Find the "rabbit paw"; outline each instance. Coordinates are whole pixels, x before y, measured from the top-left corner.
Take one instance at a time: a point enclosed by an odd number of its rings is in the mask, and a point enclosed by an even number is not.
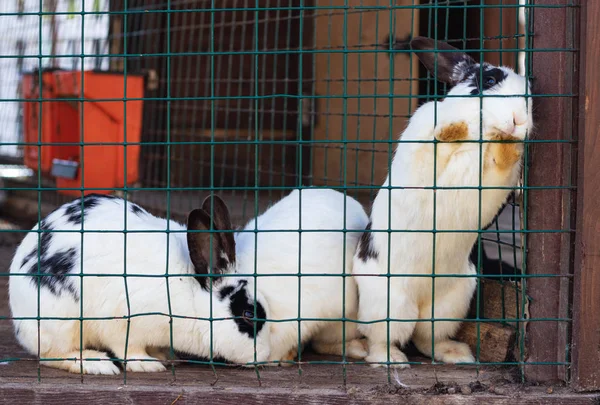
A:
[[[440,342],[435,344],[435,359],[442,362],[451,364],[462,363],[473,363],[475,360],[468,345],[467,344],[450,340]]]
[[[48,355],[48,357],[55,357],[76,358],[76,360],[65,360],[61,362],[42,362],[46,365],[65,369],[72,373],[78,374],[107,375],[116,375],[120,374],[119,368],[111,361],[106,353],[93,350],[83,350],[81,353],[78,351],[61,355]],[[78,360],[79,356],[84,360]]]
[[[146,355],[132,355],[131,358],[136,359],[132,361],[127,361],[126,366],[126,370],[132,372],[159,372],[166,371],[166,367],[157,359]],[[136,361],[136,360],[144,360],[142,361]]]
[[[369,355],[364,359],[369,363],[371,367],[379,367],[402,368],[409,368],[408,359],[404,353],[394,346],[389,348],[389,361],[388,358],[387,345],[382,346],[373,348],[372,346],[369,350]],[[385,364],[389,362],[390,363],[400,363],[398,364]]]
[[[348,343],[347,348],[347,353],[348,357],[359,359],[365,359],[368,355],[368,343],[367,339],[355,339]]]

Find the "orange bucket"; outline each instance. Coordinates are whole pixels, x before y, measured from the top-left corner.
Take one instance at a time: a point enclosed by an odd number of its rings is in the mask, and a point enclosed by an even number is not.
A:
[[[33,100],[26,103],[24,114],[25,124],[25,143],[42,141],[42,146],[30,145],[25,146],[25,164],[32,169],[38,169],[38,150],[41,151],[39,170],[56,178],[56,188],[84,188],[83,194],[97,193],[108,194],[115,189],[137,182],[139,178],[139,162],[143,104],[144,78],[139,75],[127,75],[126,83],[124,74],[90,71],[55,71],[43,74],[42,98],[72,99],[84,97],[84,102],[71,100],[47,102],[42,103],[41,126],[35,118],[39,116],[39,103],[32,101],[39,97],[39,91],[35,89],[36,73],[25,76],[23,80],[24,97]],[[81,190],[58,190],[64,194],[80,196]],[[56,145],[57,142],[77,143],[79,145],[64,146]],[[42,131],[41,136],[37,133],[40,126]],[[135,145],[124,145],[129,142]],[[124,100],[134,98],[140,100]]]

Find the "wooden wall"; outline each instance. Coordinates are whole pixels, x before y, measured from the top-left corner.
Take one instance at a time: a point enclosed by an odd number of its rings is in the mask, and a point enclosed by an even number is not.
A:
[[[416,58],[408,54],[387,52],[390,34],[393,41],[407,41],[411,35],[433,33],[426,25],[432,12],[409,8],[389,10],[381,7],[390,4],[381,0],[330,0],[303,3],[325,7],[317,10],[251,11],[195,12],[173,12],[170,17],[171,41],[167,44],[167,13],[130,14],[128,52],[132,54],[163,53],[171,50],[169,78],[166,57],[129,57],[128,67],[133,70],[154,70],[159,77],[159,86],[146,95],[164,99],[146,102],[144,140],[164,143],[167,139],[167,110],[170,114],[169,131],[171,141],[188,143],[172,146],[168,155],[166,145],[145,146],[142,171],[146,185],[166,185],[168,158],[171,164],[170,181],[173,186],[201,186],[210,183],[210,165],[217,167],[215,184],[249,186],[257,171],[260,185],[379,185],[384,180],[395,142],[418,103],[416,96],[424,91],[417,79],[425,73]],[[453,45],[479,48],[480,33],[489,38],[509,37],[517,32],[517,10],[507,8],[484,8],[484,25],[480,26],[479,9],[464,9],[452,9],[448,17],[440,17],[439,38],[461,39],[465,32],[471,40]],[[209,3],[198,0],[173,2],[172,10],[207,8]],[[516,47],[516,39],[484,40],[485,48]],[[292,143],[284,145],[268,141],[301,140],[315,140],[313,145],[302,147]],[[189,143],[211,141],[222,142],[214,155],[209,146]],[[258,149],[251,145],[227,145],[232,141],[253,141],[262,140]],[[290,50],[256,56],[245,53],[256,49],[257,42],[261,51]],[[152,9],[165,9],[164,1],[156,0],[143,5]],[[514,66],[515,53],[502,54],[502,63]],[[226,8],[241,7],[238,1],[226,0],[216,6]],[[485,59],[493,63],[500,63],[500,53],[485,53]],[[396,5],[414,6],[414,0],[397,0]],[[128,9],[142,8],[142,2],[131,0]],[[273,7],[272,1],[260,0],[258,6]],[[212,58],[206,53],[212,50],[225,53]],[[294,49],[316,50],[300,55]],[[173,100],[167,104],[167,83]],[[502,5],[515,3],[519,0],[503,0]],[[465,14],[468,19],[467,28],[462,27]],[[212,90],[217,100],[207,100]],[[500,4],[501,0],[491,0],[487,4]],[[211,63],[214,69],[211,89]],[[309,97],[302,100],[297,97],[302,94]],[[371,5],[380,9],[364,9]],[[437,8],[436,13],[448,12]],[[349,9],[334,8],[347,5]]]
[[[407,117],[415,108],[417,99],[409,100],[406,96],[418,94],[418,87],[414,77],[418,66],[416,58],[411,58],[406,54],[394,56],[382,51],[389,48],[388,36],[403,40],[418,32],[418,11],[402,9],[358,12],[353,9],[346,14],[339,10],[319,10],[316,16],[316,49],[320,51],[331,49],[334,53],[316,53],[315,58],[315,92],[317,96],[329,96],[317,99],[318,122],[314,130],[314,141],[329,140],[328,144],[315,144],[312,149],[312,183],[318,185],[381,185],[387,173],[389,151],[395,148],[395,144],[381,143],[358,143],[354,141],[385,140],[396,140],[406,123]],[[376,0],[334,0],[327,3],[336,6],[378,6],[390,3]],[[412,5],[414,0],[398,0],[396,5]],[[361,52],[345,54],[339,51],[345,50]],[[347,146],[342,145],[344,140],[348,141]],[[391,94],[397,97],[386,97]]]
[[[301,177],[298,161],[298,144],[280,144],[285,140],[294,141],[298,139],[299,115],[299,94],[310,88],[311,56],[298,53],[301,44],[312,44],[312,18],[300,19],[300,10],[284,8],[296,4],[291,0],[278,3],[282,10],[273,10],[274,4],[268,0],[259,0],[255,6],[272,9],[257,12],[240,9],[244,4],[234,0],[223,0],[216,4],[217,10],[210,12],[211,2],[196,0],[172,2],[172,13],[167,13],[166,3],[161,0],[146,2],[133,0],[128,3],[128,11],[148,9],[165,12],[129,14],[127,21],[128,71],[153,71],[158,77],[158,86],[145,95],[159,100],[145,100],[143,140],[149,144],[144,147],[142,162],[143,183],[147,186],[166,186],[168,178],[172,187],[198,187],[212,184],[227,186],[253,186],[258,172],[258,185],[298,185]],[[117,14],[112,20],[122,31],[125,26]],[[246,143],[259,140],[260,144],[232,145],[232,140]],[[112,4],[113,10],[123,10],[122,0]],[[169,147],[150,143],[167,141],[176,142]],[[214,151],[206,142],[215,141]],[[211,167],[216,168],[211,181]],[[163,54],[152,57],[143,54]]]

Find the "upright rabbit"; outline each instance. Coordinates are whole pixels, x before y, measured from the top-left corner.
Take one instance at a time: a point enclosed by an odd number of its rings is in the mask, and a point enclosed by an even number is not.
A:
[[[190,232],[186,234],[186,227],[175,222],[155,217],[137,205],[112,196],[90,195],[83,198],[63,205],[44,219],[26,236],[17,250],[10,268],[9,296],[12,315],[17,318],[14,323],[17,340],[32,354],[48,359],[43,364],[76,373],[103,374],[118,374],[119,370],[108,358],[107,351],[129,360],[126,364],[127,371],[164,371],[165,367],[148,354],[173,345],[175,350],[201,357],[219,357],[235,363],[253,362],[255,348],[258,362],[269,358],[269,328],[255,318],[263,318],[268,308],[262,296],[254,294],[253,281],[224,277],[213,289],[203,276],[210,271],[217,274],[236,270],[233,235],[229,233]],[[192,211],[188,219],[188,230],[231,229],[229,216],[220,203],[215,204],[212,220],[208,212],[210,203],[205,201],[202,208]]]
[[[477,236],[477,230],[485,227],[504,203],[513,186],[517,185],[521,167],[522,142],[533,126],[529,82],[508,68],[476,63],[471,57],[447,44],[418,36],[410,41],[420,60],[437,79],[453,86],[443,101],[426,103],[416,110],[400,139],[388,176],[374,201],[368,231],[364,233],[354,258],[353,273],[359,288],[359,319],[368,323],[360,324],[359,329],[368,339],[369,354],[366,360],[379,367],[390,360],[397,367],[407,367],[407,358],[400,348],[411,339],[422,353],[443,362],[452,363],[475,361],[468,345],[451,340],[460,325],[457,321],[438,321],[433,324],[428,319],[460,319],[465,317],[476,285],[476,268],[468,259]],[[481,139],[480,133],[485,141],[522,141],[510,143],[474,142]],[[488,188],[481,191],[476,188],[481,185]]]
[[[126,367],[128,371],[163,371],[164,348],[172,345],[176,351],[206,358],[213,357],[240,364],[290,359],[294,355],[298,343],[297,322],[267,323],[265,319],[297,318],[298,314],[298,263],[302,264],[302,273],[350,274],[353,256],[361,233],[368,219],[361,206],[354,200],[332,190],[307,190],[302,193],[302,227],[310,231],[302,235],[302,253],[299,260],[298,232],[258,234],[257,273],[293,273],[291,278],[258,278],[255,290],[254,267],[254,233],[241,233],[238,254],[228,210],[220,197],[206,198],[201,207],[189,213],[187,228],[175,222],[155,217],[137,205],[111,196],[90,195],[62,206],[39,223],[24,239],[13,258],[9,288],[10,302],[17,340],[31,353],[47,359],[43,364],[77,373],[116,374],[120,371],[109,359],[107,351],[127,360]],[[339,319],[344,316],[341,277],[308,277],[302,280],[302,317]],[[257,219],[260,229],[298,229],[300,210],[299,192],[293,192]],[[302,323],[302,343],[314,337],[316,350],[341,354],[342,329],[339,323],[309,322]],[[347,356],[364,357],[366,353],[356,334],[355,324],[346,323]],[[355,320],[357,308],[356,285],[346,277],[346,316]],[[346,236],[341,232],[309,232],[313,230],[341,230],[344,226],[344,204],[346,208]],[[208,273],[212,273],[213,283],[209,283]],[[252,222],[246,228],[255,229]]]
[[[294,191],[272,206],[263,214],[248,222],[243,231],[236,235],[236,248],[239,272],[245,274],[258,274],[256,281],[257,290],[265,297],[269,308],[268,314],[270,331],[271,361],[292,360],[298,348],[298,342],[304,343],[310,341],[316,352],[339,355],[345,351],[342,342],[346,342],[345,353],[348,357],[363,358],[367,355],[363,341],[359,340],[356,322],[346,322],[344,336],[342,323],[334,320],[344,318],[357,320],[358,301],[356,284],[351,277],[353,258],[360,237],[368,222],[368,217],[361,205],[354,199],[334,190],[321,189]],[[308,319],[302,320],[299,335],[297,318]]]

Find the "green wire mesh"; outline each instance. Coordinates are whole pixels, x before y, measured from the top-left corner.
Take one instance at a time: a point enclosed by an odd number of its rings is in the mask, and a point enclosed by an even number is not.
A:
[[[139,181],[113,192],[138,203],[158,215],[181,221],[198,204],[199,196],[214,192],[226,197],[236,225],[241,225],[296,188],[335,187],[369,207],[389,169],[398,137],[411,113],[424,102],[445,97],[446,86],[435,81],[401,45],[413,34],[434,37],[473,51],[472,56],[479,59],[497,58],[496,64],[510,64],[520,73],[531,77],[531,52],[559,52],[572,50],[532,48],[532,16],[538,6],[534,1],[499,0],[493,5],[467,0],[390,1],[194,0],[47,1],[35,0],[1,4],[0,26],[18,31],[1,41],[4,52],[0,58],[3,76],[0,117],[6,125],[0,133],[0,162],[19,166],[23,161],[22,110],[24,102],[18,87],[23,73],[35,70],[41,83],[43,68],[121,70],[125,76],[124,98],[98,101],[122,101],[125,118],[129,102],[138,98],[127,96],[127,75],[142,74],[146,76]],[[537,321],[570,322],[569,313],[559,319],[532,319],[527,317],[526,274],[526,237],[529,232],[565,232],[561,230],[528,230],[527,225],[527,197],[532,187],[527,185],[527,152],[523,181],[492,225],[478,231],[478,242],[471,258],[480,270],[474,310],[465,321],[479,325],[481,321],[498,322],[517,330],[517,347],[510,361],[494,363],[480,361],[480,344],[474,352],[478,365],[525,365],[523,323]],[[22,196],[38,203],[37,222],[43,218],[42,206],[57,206],[74,198],[62,195],[52,179],[37,173],[4,179],[3,189],[9,194]],[[500,284],[501,317],[489,319],[483,298],[492,282]],[[339,364],[342,368],[353,362],[344,355],[340,360],[304,360],[301,352],[297,361],[299,373],[303,364]],[[82,89],[79,95],[60,100],[77,103],[82,117],[88,100]],[[496,10],[498,32],[488,33],[488,11]],[[82,170],[85,164],[85,133],[81,122],[80,159]],[[0,361],[19,362],[11,353],[2,353]],[[536,94],[532,97],[572,97],[572,94]],[[213,367],[221,362],[188,360]],[[38,148],[44,147],[40,118]],[[54,100],[38,96],[38,106]],[[572,184],[540,187],[572,189]],[[83,268],[79,276],[83,308]],[[531,138],[525,144],[544,143],[543,139]],[[128,319],[145,314],[132,314],[128,301]],[[505,25],[516,27],[514,31],[503,32]],[[571,147],[573,139],[566,139],[563,147]],[[0,236],[17,231],[0,229]],[[80,317],[80,336],[86,318]],[[78,190],[92,190],[82,182]],[[508,307],[517,309],[513,315],[506,313]],[[127,272],[122,277],[127,292]],[[298,301],[298,324],[302,320]],[[130,146],[125,127],[125,145]]]

